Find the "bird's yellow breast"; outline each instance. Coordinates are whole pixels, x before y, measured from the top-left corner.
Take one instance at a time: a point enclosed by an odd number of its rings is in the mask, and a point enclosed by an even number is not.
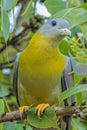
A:
[[[58,49],[57,48],[56,41],[51,41],[50,39],[43,36],[37,32],[33,37],[31,41],[29,46],[25,49],[19,57],[19,69],[18,73],[19,77],[19,83],[18,92],[21,97],[20,99],[19,97],[19,101],[21,105],[27,105],[43,103],[43,102],[46,103],[53,104],[57,99],[58,93],[60,93],[61,89],[61,81],[60,83],[61,78],[61,74],[64,68],[65,63],[65,59]]]

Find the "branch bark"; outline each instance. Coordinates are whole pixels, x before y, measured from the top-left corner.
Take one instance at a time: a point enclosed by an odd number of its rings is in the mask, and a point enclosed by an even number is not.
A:
[[[14,112],[9,112],[1,114],[0,117],[0,123],[3,122],[11,121],[18,120],[26,119],[27,115],[24,113],[20,113],[20,111],[12,111]]]
[[[82,112],[82,110],[81,106],[75,106],[73,107],[56,107],[55,110],[56,116],[70,116],[70,115]]]
[[[18,120],[22,120],[27,118],[27,116],[25,112],[24,113],[20,113],[19,109],[18,111],[9,112],[1,114],[0,117],[0,123],[3,122],[11,121]],[[70,115],[78,113],[81,113],[82,111],[81,106],[76,106],[74,107],[57,107],[55,108],[55,112],[57,116],[63,116]]]

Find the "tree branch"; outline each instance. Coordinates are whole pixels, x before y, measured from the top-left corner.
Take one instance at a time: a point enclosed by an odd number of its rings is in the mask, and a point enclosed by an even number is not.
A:
[[[72,107],[56,107],[55,110],[56,116],[68,116],[66,115],[70,116],[70,115],[82,112],[81,106],[76,106]]]
[[[12,111],[14,112],[9,112],[1,114],[0,117],[0,123],[3,122],[11,121],[18,120],[26,119],[27,117],[27,116],[26,112],[22,113],[19,112],[21,111]],[[81,113],[82,111],[81,106],[76,106],[74,107],[57,107],[55,108],[55,112],[57,116],[63,116],[70,115],[78,113]]]
[[[3,122],[12,121],[17,120],[26,119],[26,114],[24,113],[20,113],[20,111],[12,111],[14,112],[9,112],[1,114],[0,117],[0,123]]]
[[[1,62],[0,65],[0,69],[3,69],[6,68],[4,69],[8,68],[12,69],[13,68],[13,64],[15,60],[15,59],[11,60],[5,62]]]
[[[31,30],[30,26],[29,26],[22,31],[22,32],[15,36],[10,40],[8,40],[6,44],[5,43],[1,49],[0,47],[0,53],[4,51],[6,48],[7,47],[10,45],[11,45],[15,46],[19,40],[29,32],[29,30]]]

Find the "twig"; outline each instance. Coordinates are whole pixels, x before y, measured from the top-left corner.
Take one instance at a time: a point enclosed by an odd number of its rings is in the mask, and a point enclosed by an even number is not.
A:
[[[0,65],[0,69],[3,69],[6,68],[4,69],[9,68],[13,68],[13,64],[11,63],[14,63],[15,59],[11,60],[10,60],[6,62],[1,62]],[[11,65],[10,66],[10,64],[11,64]]]
[[[1,49],[0,47],[0,53],[4,51],[6,48],[7,47],[10,45],[11,45],[15,46],[19,40],[29,32],[29,28],[31,31],[31,29],[32,28],[28,27],[26,28],[20,33],[18,35],[13,37],[10,41],[8,40],[6,44],[5,43]]]
[[[10,60],[6,62],[1,62],[0,65],[1,66],[9,64],[14,62],[16,60],[12,59],[14,60]]]
[[[21,111],[12,111],[14,112],[9,112],[1,114],[0,117],[0,123],[3,122],[11,121],[25,119],[26,118],[26,114],[22,113],[19,112]]]
[[[5,69],[13,69],[13,65],[9,65],[11,66],[8,65],[6,66],[0,66],[0,70]]]
[[[73,107],[56,107],[55,110],[57,116],[65,116],[74,114],[79,113],[82,111],[81,106],[75,106]]]
[[[20,113],[20,111],[15,111],[11,112],[8,112],[0,115],[0,123],[3,122],[11,121],[18,120],[26,119],[27,115],[24,113]],[[71,115],[76,113],[80,113],[81,111],[81,106],[78,106],[74,107],[56,107],[55,110],[56,115],[59,116]]]

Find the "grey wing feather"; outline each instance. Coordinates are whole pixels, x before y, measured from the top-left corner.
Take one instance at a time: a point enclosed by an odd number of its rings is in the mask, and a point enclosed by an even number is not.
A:
[[[61,79],[62,91],[63,91],[71,87],[73,87],[74,83],[73,72],[72,74],[73,69],[72,71],[72,66],[71,61],[69,57],[65,57],[67,62],[63,73]],[[73,96],[69,98],[64,100],[65,107],[66,106],[70,106],[74,105],[75,101],[74,96]],[[66,130],[70,130],[71,116],[64,116],[64,119],[66,123]]]
[[[66,65],[61,79],[62,89],[63,91],[69,88],[74,86],[74,77],[72,76],[74,76],[72,72],[73,72],[71,60],[69,57],[65,57],[67,62],[66,61]],[[67,103],[64,105],[68,106],[71,106],[74,101],[75,101],[74,96],[71,97],[67,99]]]
[[[18,61],[15,61],[14,65],[14,69],[13,80],[13,88],[15,92],[16,98],[19,106],[18,93]]]

